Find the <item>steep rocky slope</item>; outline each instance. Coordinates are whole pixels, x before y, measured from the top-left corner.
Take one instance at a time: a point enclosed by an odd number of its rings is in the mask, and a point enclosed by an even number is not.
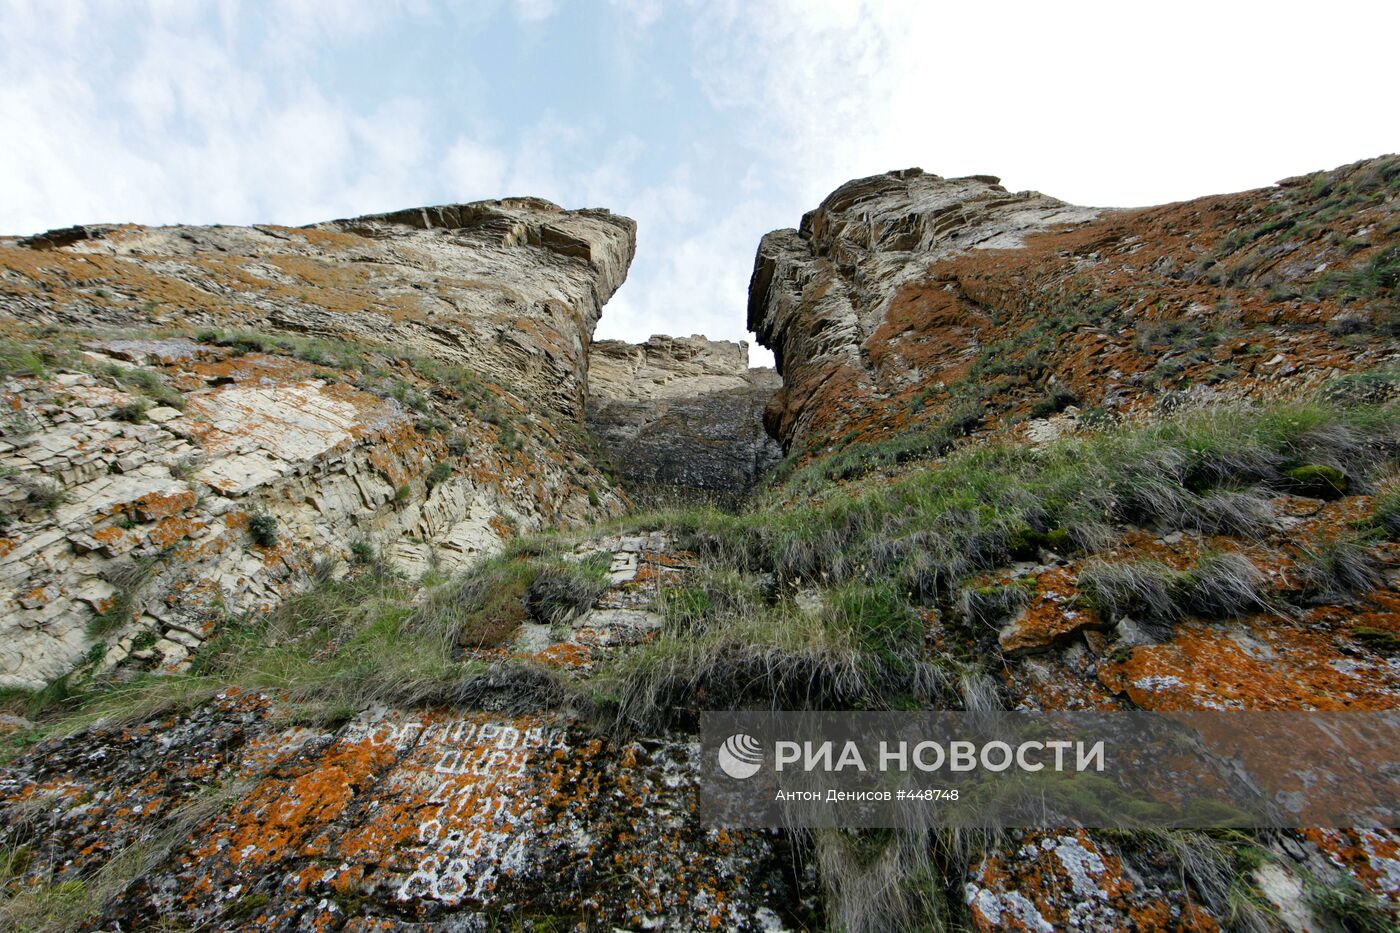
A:
[[[766,417],[790,453],[770,500],[781,509],[822,501],[804,534],[815,549],[779,548],[778,570],[831,581],[888,580],[913,592],[938,657],[964,659],[974,684],[962,702],[1028,709],[1394,709],[1400,701],[1395,652],[1400,642],[1400,554],[1395,543],[1400,338],[1400,158],[1390,156],[1283,181],[1270,188],[1138,210],[1077,209],[1033,192],[1007,193],[990,176],[947,180],[910,169],[842,185],[795,229],[771,232],[757,250],[748,323],[774,349],[784,382]],[[976,928],[1390,929],[1400,908],[1400,863],[1394,831],[1316,831],[1252,836],[1248,884],[1224,900],[1205,878],[1177,887],[1153,874],[1176,859],[1188,881],[1204,840],[1179,839],[1175,856],[1141,840],[1091,834],[1015,834],[969,862],[964,888],[968,922]],[[1096,865],[1094,879],[1073,878],[1072,863]]]
[[[750,289],[749,326],[774,350],[785,385],[768,410],[769,425],[790,449],[816,450],[942,422],[970,429],[1054,413],[1070,405],[1118,417],[1178,404],[1182,395],[1205,399],[1284,396],[1340,372],[1375,367],[1388,357],[1399,325],[1390,295],[1400,266],[1394,227],[1397,161],[1389,157],[1283,181],[1276,187],[1138,210],[1099,210],[1069,206],[1036,192],[1008,193],[990,175],[948,180],[912,169],[850,182],[835,191],[795,229],[768,233],[758,250]]]
[[[7,377],[50,436],[84,406],[122,432],[173,424],[191,447],[220,427],[185,429],[238,406],[204,394],[302,384],[294,417],[240,453],[206,455],[205,501],[240,498],[216,485],[221,457],[265,453],[347,391],[373,414],[343,430],[381,458],[397,412],[416,443],[464,452],[431,486],[467,478],[502,515],[499,554],[419,576],[418,542],[355,547],[347,569],[311,563],[271,612],[222,612],[186,666],[125,664],[39,692],[12,691],[0,793],[0,922],[27,929],[476,930],[481,929],[1388,930],[1400,910],[1400,839],[1392,829],[937,832],[710,830],[698,818],[695,713],[707,709],[1395,709],[1399,696],[1400,376],[1395,328],[1400,250],[1400,160],[1390,156],[1252,192],[1134,211],[1084,210],[977,178],[946,181],[911,170],[844,185],[795,230],[765,237],[755,265],[749,321],[776,353],[783,378],[765,416],[788,452],[738,511],[694,507],[614,518],[593,529],[547,530],[620,511],[568,426],[535,389],[449,367],[440,354],[405,360],[383,348],[215,333],[114,345],[123,335],[13,331]],[[697,438],[718,440],[715,475],[744,477],[760,398],[737,347],[692,339],[593,348],[586,410],[604,440],[671,480],[691,478],[670,463]],[[82,393],[167,396],[170,388],[190,395],[179,417],[151,407],[133,424]],[[68,504],[25,486],[13,509],[26,535]],[[249,513],[224,531],[235,553],[268,554]],[[179,346],[191,357],[145,360],[155,380],[106,368],[114,354],[171,354]],[[334,484],[313,471],[289,497],[267,497],[269,513]],[[738,392],[732,435],[713,434],[715,400]],[[278,510],[278,541],[317,535],[315,524]],[[432,456],[411,459],[426,475],[380,517],[421,501]],[[113,527],[150,537],[156,503]],[[80,366],[62,362],[64,351],[99,355]]]
[[[676,487],[737,495],[745,493],[781,458],[781,449],[763,428],[762,413],[781,382],[772,368],[749,368],[746,344],[708,340],[698,335],[681,339],[658,334],[639,346],[619,341],[596,341],[590,349],[588,423],[620,477],[633,488]]]
[[[510,534],[602,516],[621,502],[587,456],[581,428],[588,344],[603,304],[622,282],[634,246],[634,223],[603,211],[565,211],[538,199],[515,199],[408,211],[302,228],[88,226],[0,242],[0,320],[6,417],[0,432],[0,576],[0,685],[39,687],[83,663],[100,670],[134,656],[142,664],[177,668],[211,631],[218,610],[264,608],[304,581],[314,559],[381,548],[413,570],[493,550]]]

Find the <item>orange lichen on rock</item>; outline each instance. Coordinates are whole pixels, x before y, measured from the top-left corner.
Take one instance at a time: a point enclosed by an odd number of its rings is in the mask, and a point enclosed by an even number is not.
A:
[[[1045,650],[1088,628],[1100,628],[1103,624],[1095,612],[1076,603],[1075,575],[1065,568],[1054,568],[1040,575],[1036,580],[1035,592],[1027,606],[999,633],[998,640],[1003,652],[1009,657]]]
[[[1300,627],[1276,616],[1250,616],[1231,626],[1190,622],[1179,626],[1167,643],[1134,647],[1126,660],[1102,664],[1098,678],[1111,690],[1128,695],[1140,708],[1155,710],[1192,709],[1269,709],[1380,710],[1393,708],[1400,694],[1400,673],[1380,658],[1343,654],[1330,634]]]

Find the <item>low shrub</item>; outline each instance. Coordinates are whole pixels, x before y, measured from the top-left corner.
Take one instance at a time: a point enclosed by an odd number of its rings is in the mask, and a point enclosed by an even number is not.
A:
[[[250,514],[247,527],[249,535],[254,544],[264,547],[274,547],[278,542],[278,523],[276,517],[266,512],[259,511]]]
[[[375,563],[378,559],[377,550],[371,542],[365,539],[357,539],[351,543],[350,548],[351,559],[352,563],[360,565],[369,565]]]
[[[1046,418],[1059,413],[1071,406],[1078,404],[1078,399],[1074,394],[1063,388],[1058,388],[1053,390],[1031,407],[1030,414],[1032,418]]]
[[[115,420],[134,424],[146,422],[147,418],[146,413],[150,406],[148,401],[142,399],[120,406],[115,409],[112,416]]]
[[[540,568],[527,587],[525,598],[525,608],[531,618],[546,625],[561,624],[588,610],[608,586],[606,554],[584,561],[563,560],[549,563]]]

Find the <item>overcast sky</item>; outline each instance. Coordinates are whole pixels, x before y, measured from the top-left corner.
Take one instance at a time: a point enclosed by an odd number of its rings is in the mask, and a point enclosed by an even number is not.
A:
[[[1400,2],[1019,3],[964,0],[958,3],[695,2],[527,0],[454,4],[382,0],[248,2],[0,0],[0,232],[25,233],[88,221],[297,224],[418,205],[530,194],[570,207],[603,206],[640,221],[638,253],[627,283],[605,310],[598,335],[639,341],[657,332],[743,340],[746,290],[757,240],[770,229],[793,225],[831,189],[850,178],[916,165],[943,175],[996,174],[1010,190],[1034,188],[1082,205],[1142,205],[1264,185],[1283,177],[1400,150],[1395,38],[1400,32]]]

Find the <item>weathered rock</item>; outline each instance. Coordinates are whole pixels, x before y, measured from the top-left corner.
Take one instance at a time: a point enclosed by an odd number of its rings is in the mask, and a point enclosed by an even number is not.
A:
[[[787,446],[802,444],[818,411],[813,401],[858,405],[879,386],[863,351],[890,315],[902,311],[895,298],[902,285],[923,280],[931,263],[970,249],[1012,248],[1022,244],[1027,234],[1092,219],[1099,211],[1072,206],[1035,192],[1009,193],[989,176],[946,179],[914,168],[848,182],[827,197],[817,209],[804,216],[800,227],[766,234],[759,247],[750,286],[748,325],[773,352],[786,383],[769,410],[770,426]]]
[[[225,693],[193,714],[90,731],[81,738],[51,744],[0,778],[0,841],[26,856],[33,885],[78,881],[131,845],[152,867],[123,880],[96,928],[136,930],[174,923],[269,931],[317,929],[433,929],[481,930],[570,918],[591,928],[777,930],[790,927],[786,911],[798,901],[788,844],[768,831],[706,831],[697,817],[698,747],[683,736],[627,741],[607,740],[558,715],[369,710],[339,729],[279,726],[274,703],[259,695]]]
[[[781,456],[781,448],[763,430],[762,412],[781,382],[771,368],[749,368],[747,346],[744,342],[711,341],[699,336],[674,338],[658,334],[640,346],[618,341],[596,341],[590,350],[588,424],[619,473],[632,487],[669,486],[728,493],[745,493]]]
[[[268,225],[196,227],[87,226],[82,237],[52,236],[24,241],[0,239],[0,267],[5,281],[0,309],[34,323],[121,326],[229,327],[339,338],[382,345],[469,367],[569,416],[581,416],[585,391],[587,347],[603,305],[623,282],[635,248],[635,222],[602,210],[567,211],[541,198],[512,198],[410,210],[293,228]],[[129,358],[141,353],[140,341],[124,341],[118,352]]]
[[[539,199],[508,199],[331,222],[307,228],[107,226],[26,241],[0,238],[0,328],[19,346],[59,361],[52,373],[17,372],[3,385],[6,408],[0,451],[0,685],[38,688],[85,662],[99,668],[127,657],[95,646],[146,630],[151,614],[202,632],[211,613],[266,608],[305,582],[318,557],[348,557],[357,541],[389,555],[412,574],[437,561],[450,569],[517,531],[559,526],[617,510],[622,501],[586,456],[580,433],[589,342],[602,306],[624,279],[634,244],[634,222],[602,211],[566,211]],[[127,336],[152,327],[185,329],[190,336]],[[155,653],[178,664],[188,644]],[[101,328],[99,340],[74,328]]]
[[[1008,193],[990,176],[944,179],[914,168],[848,182],[802,218],[801,226],[765,235],[757,251],[749,292],[748,325],[774,353],[784,384],[768,409],[768,424],[788,450],[814,450],[936,425],[964,432],[997,427],[1042,441],[1070,426],[1069,419],[1044,420],[1070,407],[1108,419],[1240,399],[1296,396],[1336,373],[1381,366],[1394,355],[1394,317],[1389,305],[1345,284],[1386,267],[1398,245],[1391,217],[1400,159],[1389,155],[1263,189],[1144,209],[1110,210],[1076,207],[1035,192]]]

